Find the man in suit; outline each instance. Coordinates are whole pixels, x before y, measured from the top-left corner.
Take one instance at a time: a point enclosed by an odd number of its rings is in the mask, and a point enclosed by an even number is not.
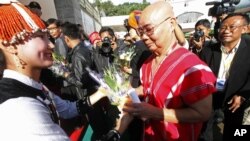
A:
[[[250,95],[250,60],[249,56],[250,50],[249,43],[250,45],[250,40],[241,36],[247,31],[248,19],[247,15],[238,13],[233,13],[235,14],[230,14],[224,19],[222,21],[219,32],[219,38],[221,42],[209,47],[204,48],[202,52],[201,57],[210,67],[213,71],[217,77],[216,87],[218,91],[213,97],[213,103],[214,109],[222,109],[224,113],[224,123],[223,140],[229,140],[233,135],[230,130],[234,130],[236,126],[242,125],[242,121],[245,109],[250,105],[249,99]]]

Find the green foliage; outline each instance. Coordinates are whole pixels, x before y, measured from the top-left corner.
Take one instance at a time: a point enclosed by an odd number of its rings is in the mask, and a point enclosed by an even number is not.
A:
[[[65,58],[59,54],[58,54],[54,52],[52,55],[54,61],[64,62],[65,60]]]
[[[107,1],[103,2],[100,0],[96,0],[94,4],[94,6],[97,6],[99,10],[103,10],[105,12],[106,16],[114,16],[125,15],[129,15],[132,11],[137,10],[142,10],[151,3],[146,2],[146,0],[143,1],[143,3],[131,3],[127,2],[116,6],[110,1]]]
[[[109,66],[109,67],[105,69],[104,74],[104,79],[106,83],[111,89],[111,90],[116,91],[120,90],[119,89],[119,85],[117,83],[116,73],[117,75],[118,73],[115,66],[113,65]]]

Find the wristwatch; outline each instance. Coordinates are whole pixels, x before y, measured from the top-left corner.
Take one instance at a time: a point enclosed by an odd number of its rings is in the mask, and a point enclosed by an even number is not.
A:
[[[104,136],[102,140],[103,141],[120,141],[120,136],[121,138],[119,131],[115,130],[111,130],[105,135]]]

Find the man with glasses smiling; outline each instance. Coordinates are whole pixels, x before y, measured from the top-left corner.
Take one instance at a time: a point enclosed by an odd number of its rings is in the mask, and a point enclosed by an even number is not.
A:
[[[146,120],[145,122],[144,141],[172,141],[176,140],[187,141],[194,141],[198,138],[202,124],[202,122],[208,119],[211,113],[212,105],[212,99],[211,95],[215,90],[214,84],[215,82],[215,77],[207,65],[200,60],[197,56],[178,44],[174,29],[175,20],[174,16],[173,9],[169,2],[159,1],[143,9],[139,23],[139,31],[141,38],[152,52],[153,53],[143,64],[141,68],[141,85],[135,91],[145,99],[140,103],[125,103],[123,110],[131,115],[140,117]]]
[[[217,77],[216,87],[218,91],[217,93],[213,95],[213,106],[214,110],[222,109],[224,113],[224,123],[223,140],[228,141],[233,137],[233,132],[235,131],[235,127],[243,124],[243,117],[244,111],[250,104],[249,100],[250,96],[250,60],[249,56],[250,50],[249,46],[250,44],[250,40],[242,36],[247,30],[247,26],[249,23],[248,16],[244,14],[238,13],[233,13],[235,14],[230,14],[225,18],[222,21],[219,31],[219,35],[220,43],[216,44],[216,45],[204,48],[201,57],[211,68]]]

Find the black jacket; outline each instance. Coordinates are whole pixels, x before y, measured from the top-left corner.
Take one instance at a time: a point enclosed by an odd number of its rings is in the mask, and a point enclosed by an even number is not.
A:
[[[92,68],[93,67],[93,63],[90,50],[86,47],[84,46],[82,42],[81,42],[68,53],[67,60],[69,63],[70,75],[65,79],[73,86],[75,86],[76,90],[76,94],[78,99],[80,99],[87,94],[91,94],[92,93],[96,90],[97,84],[90,76],[87,70],[86,71],[86,67]]]
[[[227,81],[226,86],[224,93],[225,93],[224,103],[226,102],[233,97],[233,95],[237,93],[246,99],[250,99],[250,93],[245,93],[245,90],[246,91],[250,92],[250,56],[249,58],[250,50],[249,46],[250,42],[250,39],[245,38],[241,38],[241,41],[238,49],[235,55],[232,63],[230,69],[229,73],[230,75]],[[214,45],[213,46],[204,48],[202,52],[201,59],[205,61],[209,66],[217,77],[220,68],[221,56],[220,43],[218,43]]]
[[[230,74],[228,79],[225,84],[225,87],[223,92],[218,94],[214,94],[215,99],[217,102],[218,103],[214,102],[215,106],[219,106],[219,108],[223,108],[224,110],[226,120],[225,122],[229,121],[234,123],[231,124],[237,124],[237,125],[241,124],[244,109],[249,106],[248,102],[250,98],[250,56],[249,58],[250,50],[250,39],[248,38],[243,37],[242,36],[241,41],[230,67],[229,74]],[[220,43],[210,47],[205,48],[204,47],[201,55],[201,59],[205,61],[209,66],[212,70],[216,76],[218,75],[221,61],[221,56]],[[234,95],[238,95],[246,99],[245,103],[243,103],[239,109],[237,109],[235,113],[233,113],[227,109],[229,108],[228,102]]]
[[[116,40],[117,46],[118,47],[114,50],[110,49],[111,51],[107,53],[104,53],[101,48],[103,47],[95,47],[97,48],[93,49],[92,54],[94,65],[95,70],[102,76],[105,68],[106,68],[110,65],[115,61],[116,57],[118,57],[120,53],[127,50],[129,48],[124,44],[123,40],[118,39]]]
[[[135,51],[136,51],[136,55],[132,58],[130,65],[130,66],[132,69],[132,78],[131,83],[132,87],[133,87],[137,88],[136,87],[140,86],[141,82],[140,84],[140,73],[139,75],[140,69],[145,60],[152,54],[150,50],[147,47],[144,42],[140,40],[141,41],[137,41],[134,45],[136,46]]]
[[[112,54],[113,54],[112,52],[108,53],[104,53],[100,48],[101,47],[96,47],[96,48],[92,50],[92,55],[95,69],[93,70],[96,70],[98,73],[102,75],[103,73],[105,68],[106,68],[111,64],[112,64],[114,57]]]
[[[82,44],[84,43],[80,43],[69,52],[68,56],[68,60],[70,63],[70,69],[72,73],[71,74],[67,79],[73,86],[75,86],[77,98],[79,99],[87,95],[90,95],[94,93],[97,89],[98,85],[90,76],[88,72],[85,68],[88,67],[92,69],[93,65],[93,62],[91,56],[91,52],[87,47]],[[93,105],[94,109],[87,113],[88,118],[88,122],[89,122],[93,130],[92,140],[95,140],[100,138],[105,134],[111,129],[112,129],[116,120],[117,116],[119,113],[119,111],[116,106],[111,105],[108,100],[107,98],[103,98]]]

